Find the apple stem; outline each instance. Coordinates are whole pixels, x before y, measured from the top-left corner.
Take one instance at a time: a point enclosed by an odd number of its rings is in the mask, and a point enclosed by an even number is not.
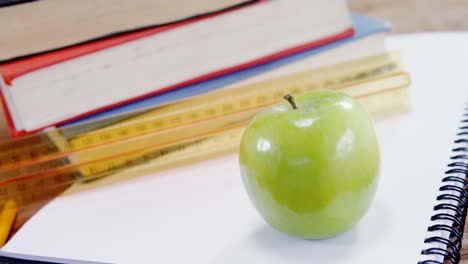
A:
[[[294,97],[290,94],[286,94],[284,97],[284,99],[288,101],[291,105],[293,108],[294,109],[298,109],[298,108],[295,102]]]

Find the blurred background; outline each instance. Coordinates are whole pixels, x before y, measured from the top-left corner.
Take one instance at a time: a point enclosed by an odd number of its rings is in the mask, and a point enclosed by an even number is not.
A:
[[[398,33],[427,32],[430,31],[455,31],[468,30],[468,0],[376,0],[348,0],[349,7],[355,11],[391,22],[393,26],[393,34]]]

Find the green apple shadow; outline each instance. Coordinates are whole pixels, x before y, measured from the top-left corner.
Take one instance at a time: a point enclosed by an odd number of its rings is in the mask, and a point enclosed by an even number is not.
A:
[[[260,224],[245,237],[230,247],[226,248],[224,252],[216,257],[214,263],[266,263],[270,264],[295,263],[302,264],[321,263],[344,263],[355,254],[371,254],[372,247],[376,246],[385,235],[385,227],[391,220],[389,215],[382,203],[376,203],[371,209],[366,216],[351,229],[339,235],[329,238],[317,240],[308,240],[290,236],[282,233],[274,229],[265,222]],[[365,259],[367,256],[359,256]]]
[[[331,238],[316,240],[307,240],[286,235],[266,225],[257,230],[254,234],[254,239],[261,250],[268,251],[268,255],[274,255],[276,259],[282,263],[290,262],[291,263],[313,263],[314,259],[319,260],[336,261],[337,264],[342,259],[346,257],[353,252],[354,245],[358,237],[358,228],[354,228],[344,233]]]

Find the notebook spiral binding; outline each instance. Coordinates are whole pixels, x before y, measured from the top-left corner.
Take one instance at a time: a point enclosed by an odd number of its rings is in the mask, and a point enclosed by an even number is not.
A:
[[[421,255],[436,257],[443,257],[445,261],[441,262],[436,260],[424,260],[417,263],[420,264],[457,264],[460,260],[460,251],[462,246],[462,242],[468,203],[468,107],[466,107],[456,137],[454,150],[452,149],[453,154],[450,158],[451,162],[447,166],[447,170],[445,176],[442,180],[442,185],[439,189],[440,193],[437,197],[438,204],[433,208],[434,214],[430,219],[435,223],[428,227],[427,231],[435,235],[423,240],[427,247],[421,251]],[[448,234],[448,238],[436,235],[442,232]]]

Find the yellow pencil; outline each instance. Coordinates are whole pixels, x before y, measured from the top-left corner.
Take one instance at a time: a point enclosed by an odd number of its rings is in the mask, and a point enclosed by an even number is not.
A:
[[[0,249],[5,244],[11,230],[13,226],[18,210],[17,206],[14,200],[8,200],[5,204],[2,211],[1,210],[0,219]]]

